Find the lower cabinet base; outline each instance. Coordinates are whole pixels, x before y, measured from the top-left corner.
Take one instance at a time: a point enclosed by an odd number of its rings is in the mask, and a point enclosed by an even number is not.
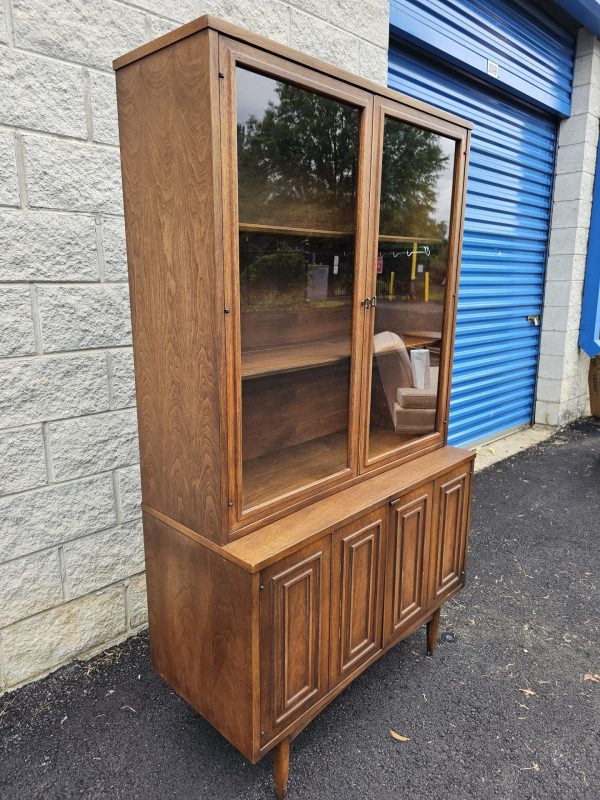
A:
[[[343,685],[326,697],[326,702],[313,713],[308,720],[291,735],[281,739],[272,750],[273,771],[276,799],[281,800],[286,797],[289,773],[292,740],[304,729],[310,720],[343,690],[347,684]],[[437,609],[427,623],[427,656],[433,656],[438,638],[441,609]],[[349,683],[367,668],[371,662],[376,660],[382,655],[381,651],[348,681]],[[415,631],[410,631],[407,635]]]
[[[433,656],[439,632],[441,606],[464,585],[472,466],[472,455],[452,450],[444,470],[417,485],[400,486],[396,491],[378,496],[376,479],[370,501],[347,517],[349,504],[341,504],[329,519],[320,512],[318,534],[307,524],[304,538],[294,526],[315,520],[315,508],[290,517],[290,539],[275,539],[272,550],[265,548],[266,530],[256,532],[261,547],[255,560],[240,558],[241,548],[220,547],[155,510],[143,507],[151,656],[154,669],[253,764],[273,750],[273,768],[277,798],[286,796],[291,741],[342,690],[389,649],[427,623],[427,653]]]

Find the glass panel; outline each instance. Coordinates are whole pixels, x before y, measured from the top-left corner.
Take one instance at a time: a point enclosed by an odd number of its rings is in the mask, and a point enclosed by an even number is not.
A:
[[[442,344],[443,314],[448,263],[448,241],[453,182],[455,141],[389,117],[385,117],[384,129],[378,249],[376,269],[376,299],[372,373],[369,445],[370,460],[435,430],[440,349]]]
[[[359,120],[359,109],[242,68],[237,69],[237,122],[242,394],[242,489],[244,510],[344,470],[348,465],[349,392]]]

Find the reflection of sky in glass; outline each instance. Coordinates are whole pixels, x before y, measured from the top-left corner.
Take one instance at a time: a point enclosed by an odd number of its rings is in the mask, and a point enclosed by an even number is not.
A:
[[[237,68],[236,72],[237,84],[237,124],[245,124],[250,116],[254,115],[258,120],[262,119],[269,101],[277,101],[276,88],[279,82],[244,69]]]
[[[444,137],[438,137],[438,143],[440,147],[447,159],[443,171],[439,174],[437,182],[437,203],[435,211],[436,222],[444,221],[449,227],[451,209],[454,163],[455,141]]]

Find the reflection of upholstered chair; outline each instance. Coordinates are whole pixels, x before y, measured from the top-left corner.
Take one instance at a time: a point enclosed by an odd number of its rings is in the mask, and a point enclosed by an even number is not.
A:
[[[413,382],[411,361],[403,341],[399,335],[390,331],[384,331],[374,336],[374,352],[384,391],[396,433],[411,435],[420,435],[432,432],[435,426],[437,400],[438,368],[429,368],[429,387],[422,389],[414,389]]]

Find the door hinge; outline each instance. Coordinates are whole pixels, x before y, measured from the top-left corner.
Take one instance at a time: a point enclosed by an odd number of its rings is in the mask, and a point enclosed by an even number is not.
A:
[[[361,306],[365,309],[363,310],[368,310],[371,308],[375,308],[377,304],[377,297],[373,296],[362,301]]]

